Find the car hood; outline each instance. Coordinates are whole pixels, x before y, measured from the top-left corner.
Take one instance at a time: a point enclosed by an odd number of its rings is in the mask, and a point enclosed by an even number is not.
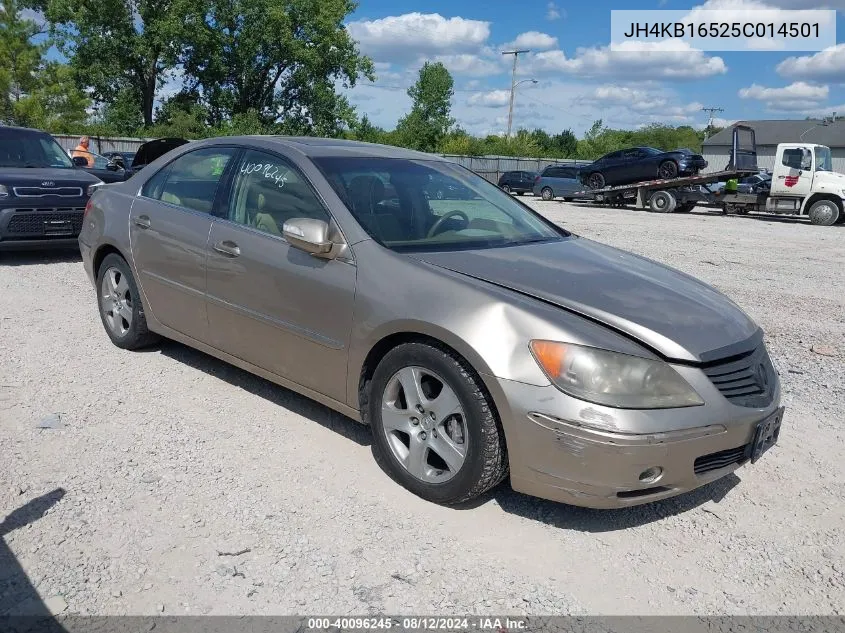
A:
[[[171,150],[188,143],[187,139],[177,138],[161,138],[148,141],[138,147],[131,166],[145,166]]]
[[[582,238],[574,236],[559,242],[470,251],[419,253],[411,256],[418,260],[500,286],[548,302],[624,333],[669,359],[687,362],[708,362],[748,351],[760,343],[760,328],[736,305],[712,287],[684,273],[641,257]]]
[[[50,186],[85,186],[96,183],[101,182],[99,178],[81,169],[45,168],[13,168],[1,167],[0,172],[0,184],[20,186],[42,186],[43,182],[49,181],[55,183]]]

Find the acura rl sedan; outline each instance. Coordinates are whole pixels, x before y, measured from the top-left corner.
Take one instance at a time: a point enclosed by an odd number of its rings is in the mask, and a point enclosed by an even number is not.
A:
[[[473,173],[449,161],[393,147],[317,138],[233,137],[192,142],[165,153],[130,180],[97,190],[87,207],[79,243],[106,333],[117,347],[136,350],[162,336],[182,342],[316,400],[372,428],[375,455],[396,481],[424,499],[449,505],[475,498],[508,477],[514,490],[575,505],[603,508],[636,505],[689,491],[755,461],[777,442],[782,418],[779,380],[764,344],[762,331],[739,307],[711,287],[671,268],[572,234]],[[426,193],[432,179],[472,192],[472,196],[439,200]]]

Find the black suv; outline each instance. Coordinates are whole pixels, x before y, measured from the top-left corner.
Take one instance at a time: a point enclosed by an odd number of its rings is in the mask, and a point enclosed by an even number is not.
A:
[[[513,192],[520,195],[532,192],[536,173],[524,171],[507,171],[502,174],[498,182],[498,186],[507,193]]]
[[[31,129],[0,126],[0,251],[16,247],[51,246],[75,246],[82,226],[84,209],[95,185],[103,184],[101,180],[82,169],[76,168],[68,155],[52,136],[44,132]]]

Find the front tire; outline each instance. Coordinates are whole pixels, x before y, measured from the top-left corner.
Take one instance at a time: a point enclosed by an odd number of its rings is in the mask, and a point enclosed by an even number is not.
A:
[[[600,189],[605,187],[606,182],[605,178],[603,174],[599,172],[596,172],[589,175],[588,180],[588,184],[589,188],[594,189]]]
[[[511,193],[511,189],[509,185],[503,185],[502,188],[502,190],[506,193],[510,194]]]
[[[108,336],[116,347],[129,350],[139,349],[158,341],[158,336],[148,330],[138,287],[127,262],[117,254],[112,253],[105,257],[98,270],[97,283],[98,306],[101,320]]]
[[[658,168],[658,178],[665,180],[673,179],[677,177],[679,172],[678,164],[671,160],[662,162]]]
[[[546,187],[541,190],[541,198],[545,201],[549,201],[553,200],[554,196],[553,189]]]
[[[366,415],[372,426],[374,450],[378,461],[396,481],[419,497],[438,504],[453,505],[475,498],[501,482],[508,473],[505,441],[491,399],[474,371],[465,361],[446,348],[433,344],[420,342],[402,344],[387,353],[376,369],[368,388]]]
[[[812,224],[822,226],[830,226],[837,223],[842,212],[841,208],[835,201],[826,199],[816,201],[809,209],[808,214],[810,220]]]

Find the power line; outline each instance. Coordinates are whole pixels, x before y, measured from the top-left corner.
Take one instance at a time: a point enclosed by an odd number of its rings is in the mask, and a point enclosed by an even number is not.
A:
[[[708,130],[712,129],[714,121],[714,114],[717,112],[724,112],[724,108],[712,107],[702,107],[701,110],[709,113],[708,125],[705,129],[705,139]]]

